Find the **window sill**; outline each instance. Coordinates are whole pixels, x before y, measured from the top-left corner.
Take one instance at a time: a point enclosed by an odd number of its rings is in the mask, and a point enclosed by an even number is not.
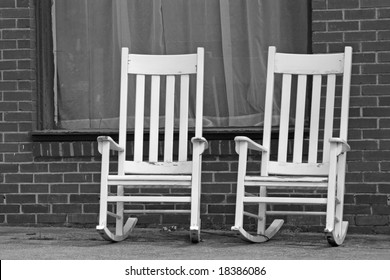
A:
[[[72,131],[68,130],[39,130],[31,132],[33,142],[50,142],[61,141],[65,142],[70,141],[95,141],[98,136],[105,135],[112,137],[115,139],[118,137],[118,130],[76,130]],[[229,128],[203,128],[203,136],[208,140],[233,140],[235,136],[245,136],[249,137],[253,139],[262,139],[262,128],[246,127],[231,127]],[[132,136],[134,134],[132,131],[128,131],[128,136]],[[189,131],[190,137],[194,136],[194,131]],[[275,127],[275,133],[279,130]],[[149,135],[145,134],[146,140]]]

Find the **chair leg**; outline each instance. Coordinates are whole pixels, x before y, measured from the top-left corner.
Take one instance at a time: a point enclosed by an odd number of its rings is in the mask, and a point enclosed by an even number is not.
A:
[[[337,168],[338,176],[337,174],[336,184],[335,205],[333,210],[334,212],[334,220],[328,222],[332,223],[333,227],[326,228],[325,232],[328,243],[332,246],[339,246],[343,243],[346,236],[347,231],[348,227],[348,222],[343,220],[344,197],[345,189],[345,165],[346,158],[345,154],[341,155],[337,164]],[[326,218],[329,219],[329,217]]]
[[[200,181],[201,173],[201,156],[194,156],[193,161],[193,173],[192,177],[191,200],[191,215],[190,220],[191,218],[190,225],[190,239],[192,243],[199,243],[201,240],[200,231],[201,227],[200,212],[201,185],[201,179]]]

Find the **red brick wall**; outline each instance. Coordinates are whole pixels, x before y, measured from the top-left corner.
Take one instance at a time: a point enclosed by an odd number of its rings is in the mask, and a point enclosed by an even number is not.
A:
[[[73,225],[95,225],[97,221],[100,159],[95,141],[63,141],[33,142],[31,134],[36,122],[36,100],[40,93],[36,91],[36,53],[34,7],[32,0],[0,0],[0,223],[13,225],[28,224]],[[389,233],[390,159],[390,0],[312,0],[313,53],[341,51],[346,44],[354,47],[350,129],[349,133],[352,150],[348,155],[348,165],[345,216],[350,223],[350,232]],[[225,140],[212,140],[204,158],[202,200],[202,226],[206,228],[216,227],[229,228],[234,219],[236,173],[237,169],[237,156],[234,151],[234,142]],[[140,217],[140,223],[146,225],[181,223],[188,227],[188,216],[148,215]],[[322,231],[325,219],[317,217],[288,217],[287,223]],[[249,169],[258,170],[258,163],[253,163]]]

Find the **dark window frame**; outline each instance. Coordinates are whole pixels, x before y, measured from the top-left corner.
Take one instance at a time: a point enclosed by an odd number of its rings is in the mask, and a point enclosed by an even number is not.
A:
[[[52,0],[35,0],[36,38],[37,48],[37,117],[36,130],[32,132],[33,141],[95,141],[97,136],[102,135],[117,136],[118,130],[62,130],[56,127],[54,119],[54,95],[53,91],[54,85],[54,64],[53,45],[52,22],[51,12],[52,4]],[[241,135],[250,137],[254,139],[262,139],[262,130],[258,127],[227,127],[225,128],[203,128],[203,134],[207,139],[232,140],[237,135]],[[312,5],[311,0],[308,0],[308,53],[312,53]],[[128,131],[129,136],[133,135],[133,131]]]

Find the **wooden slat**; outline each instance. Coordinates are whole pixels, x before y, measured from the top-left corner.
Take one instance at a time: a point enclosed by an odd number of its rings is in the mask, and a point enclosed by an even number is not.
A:
[[[159,196],[117,196],[115,197],[108,197],[108,202],[177,202],[175,203],[184,202],[190,202],[191,198],[186,196],[180,197]]]
[[[160,209],[162,210],[157,209],[145,210],[138,209],[134,210],[124,210],[124,213],[131,214],[153,213],[151,214],[156,213],[182,213],[184,214],[191,213],[191,210],[179,209]]]
[[[334,54],[312,54],[308,55],[302,54],[297,54],[277,53],[275,57],[275,72],[278,73],[305,74],[311,75],[312,74],[342,73],[344,64],[343,62],[344,58],[344,54],[340,53]]]
[[[323,162],[328,162],[329,160],[329,152],[330,144],[329,139],[332,137],[334,116],[335,91],[336,81],[336,75],[332,74],[327,76],[327,92],[326,96],[325,119],[324,131],[323,152]]]
[[[308,162],[313,163],[317,162],[318,145],[319,123],[320,108],[321,90],[321,85],[322,75],[313,75],[313,87],[312,96],[311,115],[310,124],[309,147],[309,157]]]
[[[268,162],[268,170],[270,174],[285,175],[315,175],[313,176],[327,175],[329,170],[329,164],[305,163],[281,163],[273,161]]]
[[[280,123],[279,136],[278,159],[279,162],[286,162],[287,158],[287,151],[288,139],[290,108],[291,88],[291,84],[292,74],[283,74],[282,91],[282,96],[280,114]]]
[[[314,211],[266,211],[266,214],[269,215],[305,215],[321,216],[325,216],[326,214],[326,212]]]
[[[295,120],[294,141],[293,162],[298,163],[302,163],[303,151],[303,143],[305,115],[306,88],[307,82],[307,75],[299,75],[298,78],[297,96],[296,107]]]
[[[160,89],[160,76],[153,75],[151,83],[151,91],[150,124],[150,128],[149,151],[149,162],[158,162],[158,151],[159,129],[159,111]]]
[[[144,124],[144,110],[145,88],[145,75],[137,75],[136,80],[136,91],[135,112],[134,145],[134,161],[142,161],[143,157],[143,146]]]
[[[166,175],[127,175],[123,176],[110,175],[108,178],[108,185],[121,185],[125,186],[138,185],[146,185],[150,186],[157,185],[191,185],[191,176],[179,175],[170,175],[172,176]]]
[[[250,203],[259,203],[280,204],[326,204],[328,199],[324,198],[307,198],[277,197],[245,197],[243,202]]]
[[[173,162],[173,144],[174,122],[174,98],[175,80],[175,76],[167,76],[166,81],[166,96],[165,119],[165,127],[164,150],[164,162]]]
[[[187,161],[188,137],[188,117],[189,95],[189,75],[182,75],[181,78],[180,102],[180,116],[179,139],[179,154],[178,161]]]
[[[191,174],[192,170],[192,162],[190,161],[174,162],[170,163],[162,162],[143,162],[125,161],[125,172],[128,174]]]
[[[166,55],[162,56],[156,55],[147,55],[131,54],[128,56],[129,62],[128,73],[136,74],[153,75],[171,75],[192,74],[196,73],[197,56],[196,54],[178,55]]]

